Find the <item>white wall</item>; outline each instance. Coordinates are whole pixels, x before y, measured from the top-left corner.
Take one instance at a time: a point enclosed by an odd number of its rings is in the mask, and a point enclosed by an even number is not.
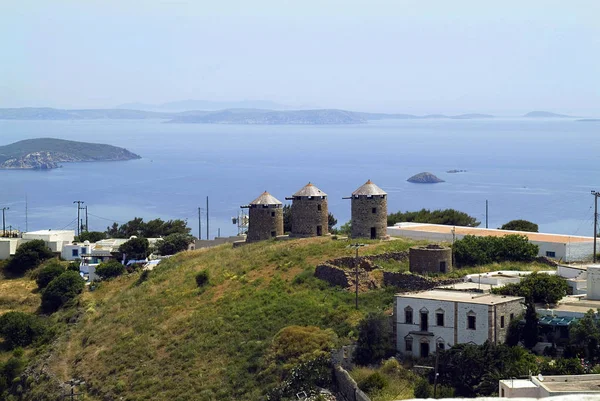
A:
[[[476,344],[483,344],[488,338],[489,331],[488,312],[489,309],[487,305],[461,303],[457,303],[457,343],[465,343],[472,342]],[[467,329],[467,314],[472,310],[476,315],[476,330]]]
[[[16,238],[2,238],[0,241],[0,260],[6,260],[11,256],[15,254],[17,248],[20,244],[21,240]]]
[[[62,250],[61,255],[62,259],[70,261],[81,259],[81,255],[85,253],[88,254],[91,252],[91,244],[77,243],[79,244],[64,244]],[[77,254],[75,257],[73,254],[73,250],[77,250]]]
[[[540,389],[534,384],[530,380],[522,379],[516,379],[514,380],[503,380],[499,381],[499,396],[507,398],[539,398]],[[522,383],[524,385],[518,385]]]

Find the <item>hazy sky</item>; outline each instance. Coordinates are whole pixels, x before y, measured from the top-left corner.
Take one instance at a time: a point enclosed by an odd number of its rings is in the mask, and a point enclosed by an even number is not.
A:
[[[425,113],[485,112],[511,114],[540,110],[591,115],[600,115],[600,1],[596,0],[500,0],[496,1],[428,0],[168,0],[0,0],[0,107],[42,106],[72,108],[109,107],[128,102],[158,103],[186,99],[221,100],[271,100],[295,106],[305,105],[372,111]]]

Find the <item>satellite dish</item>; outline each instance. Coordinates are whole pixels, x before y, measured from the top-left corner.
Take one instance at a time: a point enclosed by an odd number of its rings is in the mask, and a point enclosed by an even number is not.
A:
[[[538,380],[542,382],[544,381],[544,378],[542,374],[540,374],[542,373],[538,374]]]

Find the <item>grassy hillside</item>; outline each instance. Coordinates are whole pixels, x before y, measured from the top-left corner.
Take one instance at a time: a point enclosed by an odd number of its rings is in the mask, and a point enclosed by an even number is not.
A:
[[[183,253],[165,261],[142,282],[140,272],[102,283],[95,292],[83,292],[77,307],[56,313],[52,318],[60,333],[56,340],[32,356],[34,372],[44,371],[56,383],[79,377],[87,382],[86,400],[251,400],[264,399],[264,391],[278,382],[278,377],[267,373],[265,355],[275,334],[284,327],[292,325],[311,325],[334,330],[342,344],[356,337],[356,324],[368,311],[389,309],[392,305],[394,289],[381,289],[360,295],[360,310],[354,310],[354,293],[333,287],[313,277],[315,265],[330,258],[353,255],[347,241],[317,238],[280,242],[264,242],[233,249],[230,245]],[[0,288],[11,288],[5,309],[16,308],[25,311],[35,310],[36,296],[29,290],[35,284],[24,279],[0,281]],[[414,243],[402,240],[384,242],[367,241],[369,246],[361,249],[361,255],[405,250]],[[33,388],[27,399],[50,400],[56,396],[56,387],[47,380],[31,380]],[[194,275],[207,269],[211,280],[207,287],[198,290]],[[410,380],[405,382],[409,386],[393,395],[411,397]]]

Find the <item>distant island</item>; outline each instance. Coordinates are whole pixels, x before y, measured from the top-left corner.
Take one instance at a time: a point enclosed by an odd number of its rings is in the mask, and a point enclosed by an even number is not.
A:
[[[560,114],[544,111],[533,111],[523,115],[523,117],[530,118],[572,118],[574,117],[568,115]]]
[[[231,108],[219,110],[192,110],[179,112],[151,111],[124,109],[76,109],[32,108],[6,108],[0,110],[0,120],[67,120],[132,119],[136,120],[147,119],[161,119],[168,123],[190,124],[235,124],[258,125],[316,125],[339,124],[361,124],[376,120],[421,119],[473,119],[492,118],[495,116],[484,114],[444,115],[440,114],[420,116],[410,114],[376,113],[358,112],[336,109],[290,110],[282,110],[247,108]],[[166,105],[164,109],[198,105],[203,103],[187,102]],[[136,103],[124,106],[137,107]],[[143,107],[152,106],[139,104]]]
[[[49,138],[23,140],[9,145],[0,146],[0,169],[35,169],[46,170],[60,167],[59,163],[80,162],[115,161],[122,161],[142,158],[141,157],[123,148],[102,144],[89,143]]]
[[[446,171],[448,173],[458,173],[467,172],[467,170],[459,169],[454,169]]]
[[[409,178],[407,181],[413,183],[425,184],[446,182],[433,174],[429,172],[421,172]]]
[[[588,119],[583,119],[575,120],[578,122],[600,122],[600,119],[590,118],[586,118]]]

